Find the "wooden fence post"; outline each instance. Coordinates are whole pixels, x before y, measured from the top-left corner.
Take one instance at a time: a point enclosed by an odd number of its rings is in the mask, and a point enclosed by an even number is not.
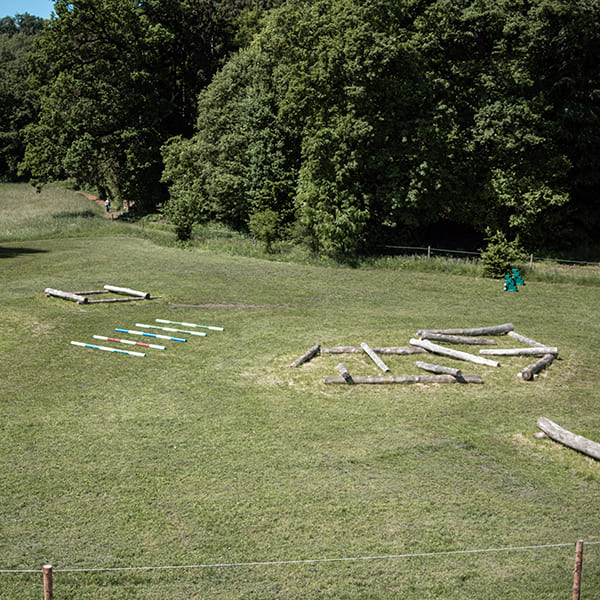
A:
[[[583,540],[578,540],[576,543],[576,553],[574,571],[573,594],[573,600],[580,600],[581,578],[583,555]]]
[[[43,582],[44,596],[44,600],[53,600],[52,583],[52,565],[45,565],[43,568]]]

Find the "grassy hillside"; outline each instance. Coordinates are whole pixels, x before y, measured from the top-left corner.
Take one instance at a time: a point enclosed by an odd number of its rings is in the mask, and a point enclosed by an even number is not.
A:
[[[328,598],[344,599],[441,598],[563,599],[570,594],[575,545],[467,554],[436,554],[457,551],[599,541],[600,463],[550,441],[533,439],[537,418],[545,415],[574,432],[600,441],[600,416],[597,387],[600,358],[600,286],[530,281],[518,294],[502,292],[502,283],[472,276],[411,270],[326,268],[160,246],[90,216],[90,232],[56,238],[50,231],[0,242],[0,469],[0,570],[35,569],[36,573],[0,573],[0,598],[11,600],[41,597],[41,566],[53,564],[55,598],[133,599]],[[494,325],[511,321],[520,333],[560,348],[560,358],[534,382],[522,382],[515,376],[531,359],[505,358],[498,369],[432,357],[428,360],[483,375],[484,385],[324,386],[322,376],[336,374],[341,359],[353,374],[378,375],[378,369],[365,355],[321,356],[294,370],[288,365],[316,342],[325,345],[406,345],[418,328]],[[134,338],[114,331],[158,318],[223,326],[224,330],[182,343],[165,341],[168,350],[148,350],[145,359],[74,347],[70,340],[94,343],[93,334]],[[70,291],[99,289],[107,283],[149,291],[162,299],[127,303],[81,305],[43,295],[46,286]],[[59,572],[64,569],[200,565],[424,554],[418,557],[147,571]],[[582,596],[591,598],[600,585],[600,544],[585,547]],[[413,356],[384,357],[394,374],[417,374]],[[5,197],[0,187],[0,221],[5,222]],[[79,197],[76,210],[96,210]],[[503,336],[500,347],[519,345]],[[13,229],[23,224],[13,215]]]

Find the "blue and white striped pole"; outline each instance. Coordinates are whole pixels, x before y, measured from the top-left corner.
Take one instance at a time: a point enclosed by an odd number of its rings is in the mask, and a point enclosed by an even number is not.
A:
[[[126,344],[146,347],[156,349],[165,350],[166,346],[136,341],[110,337],[98,335],[93,335],[93,338],[101,340],[110,341]]]
[[[130,351],[123,350],[104,346],[90,344],[74,341],[69,342],[73,345],[88,348],[101,350],[116,353],[129,355],[134,356],[138,356],[145,357],[146,355],[145,353]]]
[[[158,317],[155,321],[160,323],[180,325],[188,327],[193,327],[209,329],[215,331],[224,331],[223,327],[195,324],[194,323],[180,322],[171,321],[163,319],[158,319]]]
[[[119,328],[115,328],[115,331],[123,333],[128,333],[128,334],[145,336],[155,338],[168,340],[173,341],[186,342],[186,339],[157,334],[150,333],[146,332],[131,330]]]
[[[159,326],[139,323],[136,323],[136,327],[155,329],[171,332],[180,333],[185,333],[190,335],[201,336],[206,336],[207,334],[203,332],[198,332],[179,329]]]

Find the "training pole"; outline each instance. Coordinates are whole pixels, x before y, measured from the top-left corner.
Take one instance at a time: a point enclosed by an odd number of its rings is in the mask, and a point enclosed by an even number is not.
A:
[[[109,347],[90,344],[75,341],[71,341],[71,344],[77,346],[94,349],[112,352],[122,354],[145,357],[146,355],[145,353],[130,351],[123,350]]]
[[[184,322],[178,322],[156,318],[155,321],[160,323],[180,325],[188,327],[193,327],[209,329],[215,331],[224,331],[223,327],[204,325],[197,324]]]
[[[157,334],[146,332],[125,329],[119,328],[115,328],[115,331],[123,333],[128,333],[128,334],[145,336],[155,338],[168,340],[173,341],[186,342],[186,339]]]
[[[179,329],[159,326],[139,323],[136,323],[137,328],[138,327],[162,330],[165,331],[179,333],[184,333],[197,336],[206,336],[207,334],[203,332],[198,332]]]
[[[110,337],[97,335],[93,335],[93,338],[96,339],[121,343],[125,344],[134,345],[150,348],[164,350],[166,349],[166,346],[159,345],[142,342],[138,342],[136,341]]]

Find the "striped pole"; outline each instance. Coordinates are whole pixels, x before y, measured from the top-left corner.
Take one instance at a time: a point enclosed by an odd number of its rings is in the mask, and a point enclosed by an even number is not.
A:
[[[212,330],[217,331],[224,331],[224,328],[222,327],[203,325],[191,323],[183,322],[178,322],[156,318],[155,321],[160,323],[180,325],[188,327],[192,327],[203,328]]]
[[[123,350],[109,347],[90,344],[74,341],[69,342],[73,345],[88,348],[95,349],[117,353],[122,354],[145,357],[146,355],[145,353],[130,351]]]
[[[97,335],[93,335],[93,338],[101,340],[116,342],[133,345],[141,346],[149,348],[164,350],[166,349],[166,346],[159,345],[123,339],[104,336]]]
[[[137,328],[138,327],[154,329],[178,333],[184,333],[197,336],[206,336],[207,334],[203,332],[197,332],[179,329],[159,326],[146,324],[136,323]]]
[[[128,334],[145,336],[155,338],[168,340],[173,341],[186,342],[186,339],[151,333],[138,331],[119,328],[115,328],[115,331],[123,333],[128,333]]]

